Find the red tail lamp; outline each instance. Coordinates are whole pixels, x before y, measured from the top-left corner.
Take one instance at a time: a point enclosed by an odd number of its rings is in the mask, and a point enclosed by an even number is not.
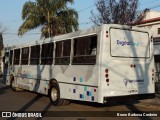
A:
[[[104,71],[107,73],[110,71],[107,69]]]
[[[154,70],[153,68],[152,71],[152,82],[154,79],[154,74],[155,76]]]
[[[107,78],[110,76],[107,74],[104,76]]]
[[[109,70],[107,69],[105,69],[105,73],[107,73],[105,75],[107,84],[109,87]]]

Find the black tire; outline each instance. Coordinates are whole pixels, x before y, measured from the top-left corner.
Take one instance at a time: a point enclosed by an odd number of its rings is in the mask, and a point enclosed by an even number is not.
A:
[[[13,91],[16,91],[15,82],[14,78],[12,78],[11,81],[10,86]]]
[[[60,92],[58,84],[54,83],[53,83],[49,91],[50,102],[55,106],[58,106],[63,105],[64,101],[64,99],[61,99],[60,96]]]

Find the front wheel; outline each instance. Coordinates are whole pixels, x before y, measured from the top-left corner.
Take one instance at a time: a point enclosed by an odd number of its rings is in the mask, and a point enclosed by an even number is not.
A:
[[[14,77],[11,81],[11,85],[10,85],[12,90],[15,91],[16,91],[15,82]]]
[[[18,88],[16,87],[14,78],[12,78],[11,81],[10,86],[12,90],[17,92],[20,91],[24,91],[20,88]]]
[[[52,83],[51,89],[50,87],[49,94],[50,100],[53,105],[58,106],[62,105],[64,102],[64,100],[60,98],[60,92],[59,87],[55,82],[53,85]]]

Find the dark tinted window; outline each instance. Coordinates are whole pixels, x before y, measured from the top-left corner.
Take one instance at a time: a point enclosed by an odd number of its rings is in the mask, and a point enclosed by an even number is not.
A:
[[[56,42],[56,50],[55,57],[62,57],[62,41],[58,42]]]
[[[55,60],[55,64],[61,64],[68,65],[70,62],[70,58],[71,44],[71,40],[66,40],[62,41],[56,42],[56,49]]]
[[[40,50],[40,46],[38,45],[34,46],[32,46],[31,49],[30,62],[30,64],[34,65],[39,64]]]
[[[160,28],[158,28],[158,34],[160,34]]]
[[[29,51],[29,47],[24,47],[26,48],[22,48],[21,62],[22,65],[28,65]]]
[[[12,60],[13,54],[13,50],[10,51],[9,62],[11,66],[12,64]]]
[[[93,35],[95,36],[90,36],[78,38],[74,39],[74,55],[72,64],[95,64],[96,62],[97,45],[97,36]]]
[[[41,59],[41,64],[50,64],[48,65],[52,64],[53,60],[53,50],[54,46],[53,45],[55,44],[51,43],[46,43],[48,44],[43,44],[42,46]]]
[[[20,56],[20,49],[15,49],[14,52],[14,65],[18,65],[19,64]]]

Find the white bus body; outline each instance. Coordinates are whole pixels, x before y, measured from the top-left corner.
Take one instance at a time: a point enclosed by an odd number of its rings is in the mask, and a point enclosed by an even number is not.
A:
[[[55,96],[51,93],[53,97],[58,97],[60,99],[66,99],[86,101],[96,102],[101,103],[105,103],[110,100],[115,99],[126,97],[146,95],[154,95],[155,91],[154,74],[153,41],[150,32],[147,30],[135,27],[126,26],[113,24],[106,24],[99,27],[95,27],[90,29],[85,30],[49,38],[44,41],[40,41],[35,44],[24,45],[20,46],[16,46],[13,50],[20,48],[20,55],[22,52],[22,48],[29,47],[29,54],[28,61],[27,65],[21,65],[22,57],[20,56],[18,65],[8,64],[8,68],[7,74],[3,75],[8,77],[6,77],[6,84],[10,85],[13,78],[14,78],[14,85],[16,88],[20,88],[39,93],[47,95],[49,90],[55,82],[58,86],[58,91],[60,95],[58,95]],[[75,42],[78,38],[83,38],[82,40],[89,36],[97,36],[93,39],[97,38],[96,47],[92,50],[90,54],[90,58],[86,56],[77,58],[74,49],[78,49]],[[56,42],[65,40],[71,40],[70,44],[71,44],[69,60],[68,58],[69,65],[62,64],[60,65],[55,63],[60,61],[67,60],[65,58],[61,59],[56,58],[55,52],[59,45]],[[53,43],[53,65],[42,65],[41,53],[42,51],[42,45],[46,43]],[[40,55],[39,64],[35,65],[30,65],[31,54],[31,46],[40,44]],[[90,46],[96,46],[91,43],[84,43],[84,46],[87,44],[90,44]],[[91,57],[95,55],[95,60]],[[14,61],[14,57],[11,57],[12,61]],[[79,41],[79,45],[84,49],[82,46]],[[83,60],[88,62],[81,63]],[[13,56],[17,53],[13,52]],[[65,51],[62,49],[63,53]]]

